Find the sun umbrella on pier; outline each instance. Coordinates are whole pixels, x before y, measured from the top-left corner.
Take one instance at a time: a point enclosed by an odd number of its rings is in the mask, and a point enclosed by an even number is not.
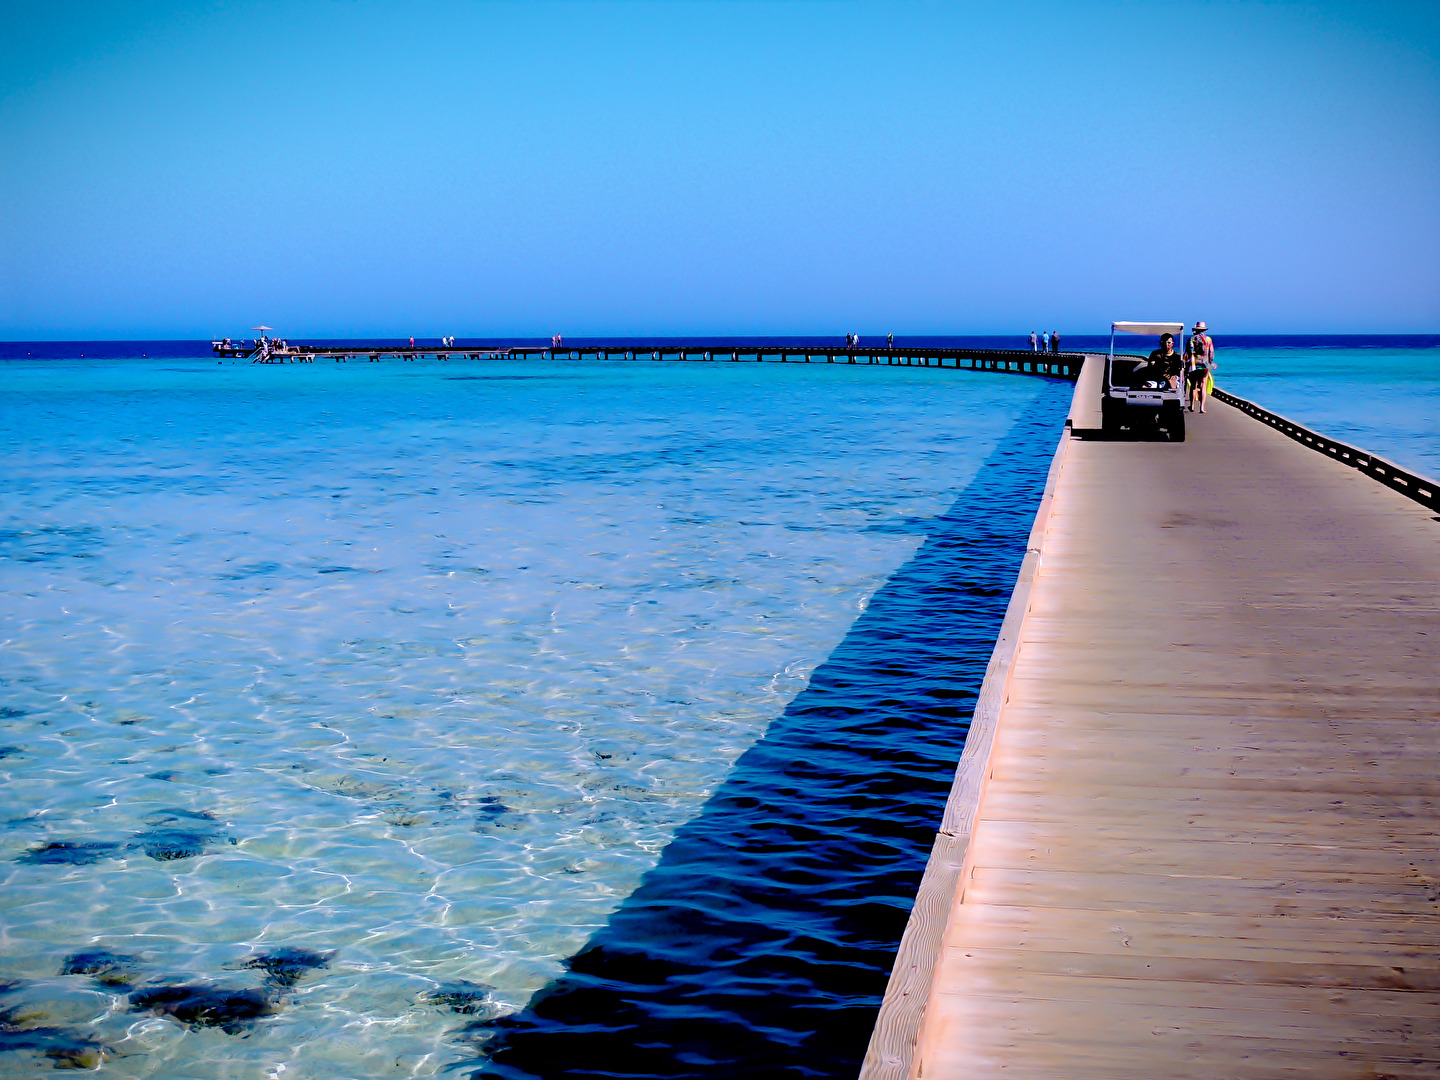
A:
[[[251,327],[252,330],[263,331],[270,331],[274,328],[267,327],[269,326],[261,326]]]

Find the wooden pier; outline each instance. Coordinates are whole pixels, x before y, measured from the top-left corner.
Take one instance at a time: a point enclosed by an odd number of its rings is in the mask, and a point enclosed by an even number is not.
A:
[[[944,816],[864,1064],[863,1080],[1023,1077],[1027,1080],[1319,1077],[1351,1079],[1440,1077],[1440,526],[1433,484],[1230,397],[1191,417],[1185,444],[1099,440],[1095,365],[1085,366]]]
[[[929,346],[859,346],[809,345],[739,346],[717,341],[663,344],[617,342],[597,345],[573,346],[440,347],[336,348],[311,346],[267,347],[214,345],[215,354],[263,364],[312,363],[318,360],[372,362],[387,360],[413,361],[429,359],[444,361],[510,359],[553,360],[639,360],[685,362],[817,362],[888,366],[911,366],[1035,375],[1074,381],[1078,376],[1086,354],[1070,352],[1049,353],[1024,350],[945,348]]]

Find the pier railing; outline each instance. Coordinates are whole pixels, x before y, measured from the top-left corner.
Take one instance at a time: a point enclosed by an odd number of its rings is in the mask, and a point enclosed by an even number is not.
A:
[[[1299,442],[1363,472],[1429,509],[1440,510],[1440,484],[1422,475],[1406,469],[1370,452],[1321,434],[1259,405],[1216,387],[1212,396],[1274,428]]]
[[[512,356],[541,352],[547,360],[567,356],[571,359],[637,359],[691,361],[816,362],[896,366],[917,366],[1038,375],[1074,381],[1085,357],[1078,353],[1044,353],[1026,350],[976,349],[911,346],[878,347],[868,346],[809,346],[797,345],[740,347],[724,344],[707,345],[702,343],[653,346],[615,345],[533,350],[525,348],[511,349]]]

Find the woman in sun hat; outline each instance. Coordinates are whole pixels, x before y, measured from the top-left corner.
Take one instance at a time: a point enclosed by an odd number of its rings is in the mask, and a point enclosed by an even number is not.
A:
[[[1195,322],[1187,348],[1187,384],[1188,392],[1187,411],[1195,411],[1197,404],[1199,412],[1204,413],[1207,391],[1207,384],[1216,365],[1214,357],[1214,345],[1207,332],[1208,328],[1204,320]]]

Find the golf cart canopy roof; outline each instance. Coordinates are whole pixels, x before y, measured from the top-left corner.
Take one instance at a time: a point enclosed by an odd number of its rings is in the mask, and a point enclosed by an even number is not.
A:
[[[1157,335],[1165,333],[1177,334],[1183,332],[1185,324],[1177,322],[1130,322],[1118,321],[1112,323],[1112,333],[1119,332],[1143,335]]]

